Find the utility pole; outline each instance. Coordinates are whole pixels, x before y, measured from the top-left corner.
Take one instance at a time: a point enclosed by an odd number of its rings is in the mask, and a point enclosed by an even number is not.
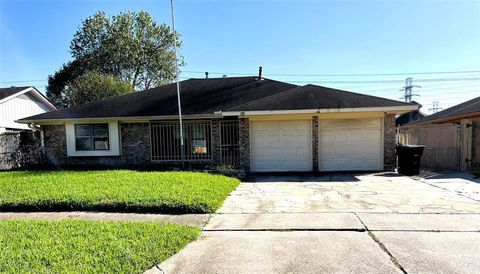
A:
[[[417,94],[413,94],[413,88],[415,87],[419,87],[420,89],[420,86],[413,85],[413,78],[411,77],[409,77],[405,79],[405,86],[399,91],[404,91],[404,96],[400,99],[404,99],[405,102],[409,103],[412,101],[412,97],[415,96],[420,96]]]
[[[429,109],[432,113],[433,114],[437,112],[443,108],[439,107],[439,102],[437,101],[433,101],[432,104],[432,108]]]
[[[185,152],[183,132],[182,110],[181,107],[180,86],[179,79],[179,71],[178,67],[177,52],[175,24],[174,7],[173,0],[170,1],[171,5],[172,26],[173,34],[173,45],[174,49],[175,67],[175,74],[177,94],[178,110],[179,116],[180,138],[181,157],[182,169],[186,168],[185,167]]]

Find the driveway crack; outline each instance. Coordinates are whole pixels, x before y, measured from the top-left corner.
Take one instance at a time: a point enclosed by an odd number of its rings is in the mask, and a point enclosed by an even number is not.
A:
[[[408,273],[405,269],[393,255],[374,233],[367,226],[356,212],[352,212],[354,214],[365,229],[367,233],[370,237],[380,248],[380,249],[388,255],[391,261],[402,273],[406,274]]]

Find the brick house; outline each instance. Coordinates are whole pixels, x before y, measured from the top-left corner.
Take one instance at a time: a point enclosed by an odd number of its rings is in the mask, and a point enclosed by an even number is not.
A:
[[[184,159],[188,164],[233,165],[251,172],[303,171],[382,170],[394,169],[395,115],[418,109],[419,105],[313,85],[300,86],[258,77],[229,77],[227,78],[191,79],[180,82],[184,124]],[[51,162],[58,166],[77,165],[108,165],[121,166],[144,165],[178,165],[182,157],[180,142],[176,89],[175,83],[147,90],[21,119],[20,122],[34,124],[41,129],[45,148]]]

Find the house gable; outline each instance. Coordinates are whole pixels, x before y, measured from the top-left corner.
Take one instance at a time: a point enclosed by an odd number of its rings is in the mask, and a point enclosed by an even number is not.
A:
[[[19,88],[13,87],[15,88],[4,88],[0,89],[0,128],[7,129],[29,129],[28,125],[16,122],[16,120],[29,116],[50,111],[56,109],[46,98],[33,87],[25,87]]]

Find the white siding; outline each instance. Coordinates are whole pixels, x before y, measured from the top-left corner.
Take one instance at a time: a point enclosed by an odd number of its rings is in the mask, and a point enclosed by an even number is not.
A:
[[[38,114],[46,112],[52,110],[47,106],[39,101],[33,96],[29,94],[23,94],[6,101],[0,104],[0,128],[28,129],[28,125],[24,124],[15,123],[14,121],[19,119]]]

